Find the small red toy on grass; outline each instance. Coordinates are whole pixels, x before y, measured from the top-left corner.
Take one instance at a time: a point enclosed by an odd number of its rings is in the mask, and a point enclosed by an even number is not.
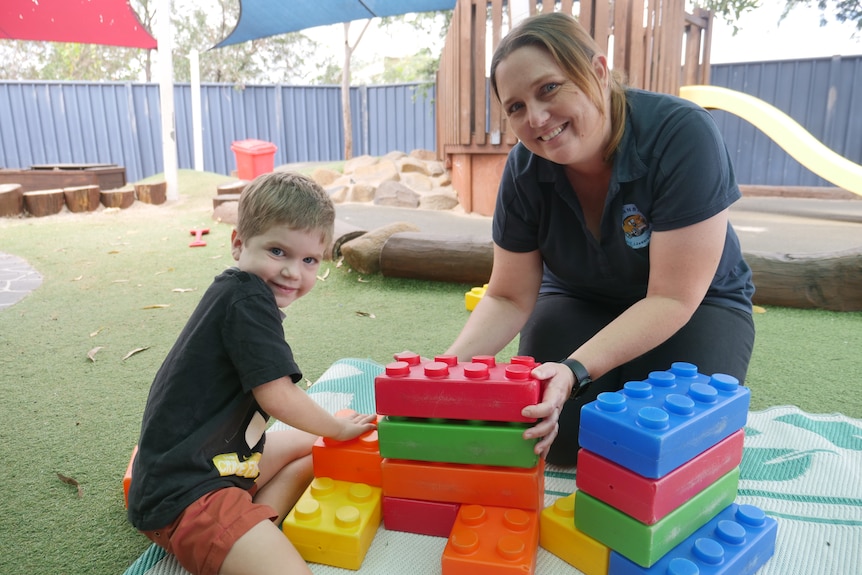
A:
[[[195,240],[192,241],[189,245],[189,247],[202,247],[207,245],[205,241],[201,240],[203,235],[209,234],[209,228],[198,228],[190,230],[190,234],[195,236]]]

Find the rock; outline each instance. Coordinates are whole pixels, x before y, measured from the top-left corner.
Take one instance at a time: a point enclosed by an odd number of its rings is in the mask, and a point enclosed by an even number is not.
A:
[[[330,185],[335,181],[344,175],[336,170],[321,167],[314,170],[311,175],[312,179],[324,188]]]
[[[334,204],[346,202],[351,186],[345,185],[337,185],[325,189],[325,190]]]
[[[403,184],[399,182],[388,181],[383,183],[378,187],[374,197],[373,204],[376,205],[415,208],[419,207],[419,194]]]
[[[212,219],[220,223],[224,223],[232,225],[236,225],[237,219],[238,201],[226,201],[228,202],[223,202],[214,208],[213,212]]]
[[[344,243],[340,247],[341,253],[348,264],[352,268],[360,273],[367,274],[377,273],[380,269],[380,253],[385,243],[393,234],[410,231],[415,232],[420,231],[418,227],[408,222],[396,222],[371,231]]]
[[[425,161],[410,156],[406,156],[397,161],[398,168],[402,173],[417,172],[422,174],[429,175],[427,164]]]
[[[354,181],[364,181],[379,184],[386,181],[398,181],[400,177],[397,165],[392,160],[381,160],[374,164],[358,167],[350,174]]]
[[[454,208],[459,205],[457,195],[451,188],[437,188],[431,192],[421,195],[420,200],[419,207],[423,209],[438,210],[449,210]]]
[[[372,202],[378,187],[379,186],[368,183],[361,182],[353,185],[348,196],[347,201],[356,202]]]
[[[351,174],[360,167],[368,166],[378,163],[378,158],[368,155],[361,155],[363,156],[358,156],[346,161],[343,170],[344,175]]]
[[[403,173],[400,182],[417,192],[427,192],[432,190],[434,186],[430,177],[422,173],[415,173],[410,172],[406,173]]]
[[[436,152],[429,150],[419,149],[415,149],[409,153],[409,156],[425,161],[433,161],[437,160]]]

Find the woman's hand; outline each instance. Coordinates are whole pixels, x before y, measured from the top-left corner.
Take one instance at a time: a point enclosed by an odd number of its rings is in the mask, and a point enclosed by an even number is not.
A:
[[[574,376],[571,370],[564,365],[557,363],[545,363],[535,368],[531,373],[533,377],[543,382],[544,390],[541,403],[525,407],[521,412],[524,417],[541,419],[536,425],[526,430],[523,435],[524,439],[539,439],[534,449],[536,454],[545,457],[558,432],[558,420],[563,407],[570,395],[574,383]]]

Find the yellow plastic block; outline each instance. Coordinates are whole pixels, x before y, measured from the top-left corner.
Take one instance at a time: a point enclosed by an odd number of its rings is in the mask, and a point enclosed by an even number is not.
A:
[[[381,522],[381,510],[382,492],[380,488],[362,484],[324,478],[315,478],[285,519],[281,529],[306,561],[355,570],[359,569]]]
[[[587,575],[607,575],[609,563],[610,549],[601,543],[578,530],[574,524],[575,493],[568,496],[560,498],[541,512],[540,519],[540,546]]]
[[[468,311],[472,311],[475,307],[479,301],[484,295],[488,286],[489,285],[485,284],[481,287],[473,287],[470,292],[465,292],[465,306]]]

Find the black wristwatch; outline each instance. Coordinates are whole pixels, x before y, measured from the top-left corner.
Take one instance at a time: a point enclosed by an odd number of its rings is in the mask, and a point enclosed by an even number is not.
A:
[[[592,380],[589,373],[583,364],[574,359],[568,358],[560,361],[561,364],[565,365],[572,371],[575,380],[569,399],[574,399],[584,393]]]

